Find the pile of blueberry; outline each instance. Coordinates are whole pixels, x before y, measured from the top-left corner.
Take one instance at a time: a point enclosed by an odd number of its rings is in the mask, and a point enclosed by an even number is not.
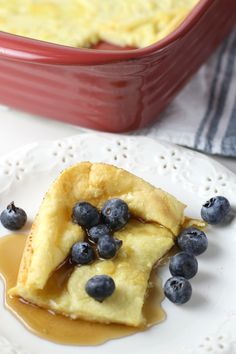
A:
[[[204,232],[194,227],[189,227],[180,234],[177,239],[177,243],[182,252],[178,253],[170,259],[169,268],[170,272],[173,277],[169,278],[166,282],[164,286],[164,292],[167,298],[173,302],[178,304],[182,304],[187,302],[190,298],[192,294],[192,288],[190,283],[188,280],[195,276],[198,270],[198,264],[197,260],[195,256],[199,255],[204,252],[207,248],[208,244],[207,238]]]
[[[102,208],[101,213],[94,206],[87,202],[83,201],[76,203],[72,211],[72,222],[82,226],[86,231],[86,240],[82,242],[76,242],[72,247],[70,255],[70,260],[73,265],[83,265],[92,263],[96,258],[109,259],[114,258],[122,244],[122,241],[113,237],[113,232],[118,230],[125,226],[130,218],[128,206],[122,199],[115,198],[106,201]],[[177,304],[182,304],[187,302],[191,298],[192,292],[192,288],[189,279],[195,276],[198,270],[198,263],[196,257],[204,252],[208,246],[207,238],[204,232],[194,227],[189,227],[181,232],[177,239],[177,243],[181,251],[170,259],[169,269],[172,277],[165,282],[164,289],[164,293],[168,299]],[[212,198],[203,205],[201,211],[201,216],[203,220],[210,224],[217,224],[225,222],[230,214],[230,203],[225,197],[217,196]],[[101,302],[115,291],[115,284],[113,279],[107,275],[97,275],[88,280],[85,289],[89,296],[100,302]],[[2,212],[0,216],[0,220],[3,226],[8,229],[13,231],[21,229],[25,224],[27,220],[27,216],[24,210],[15,206],[13,201]]]
[[[181,252],[170,258],[169,269],[172,277],[167,280],[164,286],[164,292],[167,298],[174,303],[179,304],[184,304],[191,298],[192,292],[192,288],[188,279],[190,279],[195,276],[198,270],[198,263],[196,257],[204,252],[208,246],[208,241],[204,232],[194,227],[189,227],[181,232],[177,239],[177,244],[181,251]],[[203,220],[210,224],[217,224],[225,222],[226,219],[230,211],[230,203],[225,197],[217,196],[212,198],[203,205],[201,211],[201,215]]]
[[[84,201],[76,203],[72,211],[72,221],[85,229],[86,233],[86,241],[81,242],[77,242],[72,246],[70,258],[72,263],[76,265],[83,265],[92,263],[96,258],[109,259],[114,257],[119,249],[122,245],[122,241],[113,237],[113,232],[120,229],[126,225],[130,217],[128,206],[123,200],[116,198],[106,201],[102,208],[100,213],[97,208],[89,203]],[[115,284],[113,279],[107,275],[97,275],[88,280],[85,289],[88,295],[101,302],[115,291]]]

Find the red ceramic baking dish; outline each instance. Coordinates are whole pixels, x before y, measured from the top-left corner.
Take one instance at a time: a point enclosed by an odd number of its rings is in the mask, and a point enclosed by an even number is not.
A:
[[[176,94],[184,84],[219,44],[232,28],[236,21],[236,0],[200,0],[198,4],[179,27],[164,39],[148,47],[140,49],[118,49],[109,45],[101,45],[94,49],[82,49],[63,46],[35,40],[0,32],[0,103],[43,116],[95,129],[114,132],[121,132],[139,128],[154,120]]]

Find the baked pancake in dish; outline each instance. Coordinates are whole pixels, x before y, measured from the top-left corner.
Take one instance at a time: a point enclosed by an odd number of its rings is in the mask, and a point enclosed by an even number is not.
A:
[[[158,260],[172,248],[175,239],[182,227],[195,222],[184,218],[185,205],[168,193],[151,185],[140,178],[122,169],[107,164],[84,162],[73,166],[62,172],[46,194],[36,217],[29,235],[22,259],[16,286],[9,291],[10,296],[18,296],[31,303],[75,319],[79,318],[91,321],[110,323],[119,323],[134,326],[145,326],[145,320],[142,311],[151,270]],[[128,204],[131,217],[126,226],[115,232],[114,236],[124,242],[114,258],[107,260],[97,259],[91,264],[73,267],[60,289],[52,285],[54,274],[69,256],[72,246],[78,241],[84,241],[87,232],[80,226],[72,222],[71,216],[74,205],[79,201],[89,202],[100,210],[106,201],[113,198],[119,198]],[[85,290],[86,284],[94,275],[104,275],[111,276],[116,286],[114,293],[102,302],[97,301],[88,295]]]
[[[90,47],[100,41],[110,42],[117,45],[124,46],[143,47],[154,43],[163,38],[176,28],[184,19],[199,0],[97,0],[24,0],[0,0],[0,30],[23,36],[59,44],[67,45],[75,47]]]

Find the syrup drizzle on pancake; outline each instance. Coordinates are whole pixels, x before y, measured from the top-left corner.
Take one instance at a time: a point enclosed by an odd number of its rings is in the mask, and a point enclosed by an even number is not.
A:
[[[6,307],[33,333],[43,338],[53,342],[70,345],[97,345],[112,339],[123,337],[138,332],[142,331],[149,327],[162,321],[165,319],[165,313],[160,304],[164,297],[159,281],[156,275],[156,269],[153,270],[150,280],[148,290],[143,309],[143,312],[147,320],[147,326],[144,328],[138,328],[124,325],[95,323],[81,320],[73,320],[69,318],[38,307],[16,297],[12,298],[7,295],[7,291],[16,284],[17,277],[19,266],[26,240],[26,235],[17,234],[13,234],[0,239],[0,274],[3,278],[5,282],[5,289],[6,293],[5,300]],[[73,270],[73,266],[67,260],[60,265],[50,277],[46,287],[43,291],[49,296],[62,290],[66,286],[67,280]]]

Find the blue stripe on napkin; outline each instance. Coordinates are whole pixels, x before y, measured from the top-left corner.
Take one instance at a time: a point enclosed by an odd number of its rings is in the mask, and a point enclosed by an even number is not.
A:
[[[236,156],[236,97],[235,99],[234,106],[233,108],[227,130],[222,141],[221,147],[222,151],[223,154],[229,156]]]
[[[223,55],[225,52],[227,48],[229,40],[229,37],[223,44],[220,49],[219,52],[218,58],[216,62],[216,66],[214,71],[214,75],[212,83],[210,90],[209,98],[207,107],[206,112],[202,119],[196,135],[194,146],[195,149],[199,148],[200,141],[201,137],[201,135],[210,117],[210,115],[213,109],[213,104],[216,98],[216,87],[218,86],[219,78],[219,73],[221,70],[222,65],[223,61]]]
[[[194,146],[194,148],[202,150],[209,153],[217,152],[218,153],[230,156],[236,156],[236,110],[235,103],[230,112],[226,111],[226,106],[229,94],[236,98],[236,70],[235,66],[236,60],[236,31],[234,31],[230,37],[224,42],[220,49],[216,64],[215,73],[213,78],[209,96],[208,104],[206,111],[197,131]],[[226,124],[221,140],[220,146],[222,150],[214,151],[214,140],[218,131],[221,122]],[[223,65],[223,61],[226,56],[226,65]],[[219,82],[222,75],[223,79]],[[218,95],[216,93],[218,87]]]
[[[212,150],[212,143],[217,130],[220,119],[224,117],[223,116],[226,100],[229,93],[230,84],[231,84],[233,77],[233,73],[236,51],[236,34],[234,40],[234,41],[229,53],[228,61],[226,69],[225,74],[224,80],[223,80],[218,100],[217,108],[210,125],[208,133],[206,137],[206,141],[205,150],[211,152]]]

